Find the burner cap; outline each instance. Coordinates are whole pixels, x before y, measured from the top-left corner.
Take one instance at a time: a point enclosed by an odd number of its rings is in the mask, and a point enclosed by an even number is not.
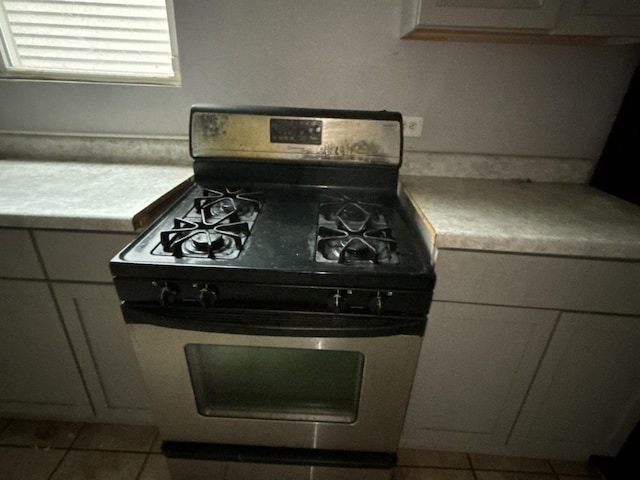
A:
[[[204,232],[199,232],[190,239],[195,251],[204,253],[212,251],[216,251],[220,250],[225,247],[225,242],[223,237],[221,234],[213,232],[212,233]]]
[[[355,238],[346,244],[344,248],[345,253],[349,255],[349,256],[360,257],[368,255],[371,249],[372,248],[359,238]]]
[[[210,205],[210,210],[212,215],[225,215],[235,211],[236,210],[236,206],[233,200],[229,198],[224,198],[215,202]]]
[[[338,259],[339,263],[345,263],[366,261],[374,263],[378,263],[378,253],[375,247],[374,247],[362,238],[357,237],[351,239],[344,245],[339,253]]]

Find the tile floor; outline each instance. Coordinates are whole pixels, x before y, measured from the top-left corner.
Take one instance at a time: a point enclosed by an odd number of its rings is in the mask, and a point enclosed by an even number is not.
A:
[[[152,427],[104,424],[90,424],[44,421],[10,420],[0,420],[0,480],[170,480],[169,474],[164,460],[159,450],[160,444],[156,429]],[[394,480],[592,480],[598,477],[586,464],[570,462],[459,453],[404,449],[399,451]]]

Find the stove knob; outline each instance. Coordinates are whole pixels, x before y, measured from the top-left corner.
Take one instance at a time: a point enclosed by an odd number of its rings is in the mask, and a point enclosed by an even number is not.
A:
[[[160,305],[165,306],[171,305],[175,302],[176,298],[176,292],[170,288],[166,283],[160,290]]]
[[[368,306],[369,310],[373,313],[378,314],[382,313],[383,307],[383,298],[380,293],[379,291],[377,294],[369,299]]]
[[[199,290],[198,297],[198,301],[202,307],[210,307],[214,305],[217,300],[217,294],[212,290],[205,286]]]
[[[336,291],[335,293],[329,296],[328,301],[328,305],[329,309],[335,313],[339,313],[344,312],[347,308],[347,301],[345,297],[339,292],[341,291]]]

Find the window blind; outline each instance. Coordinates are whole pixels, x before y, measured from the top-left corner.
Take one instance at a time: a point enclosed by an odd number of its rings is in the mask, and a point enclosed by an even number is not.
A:
[[[172,17],[168,16],[168,10],[172,5],[164,0],[0,0],[0,28],[2,32],[3,58],[7,72],[31,72],[45,76],[49,74],[85,78],[134,79],[175,79],[177,75],[177,50],[171,36]]]

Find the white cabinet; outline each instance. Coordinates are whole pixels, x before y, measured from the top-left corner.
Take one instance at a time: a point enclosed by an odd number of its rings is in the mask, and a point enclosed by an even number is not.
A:
[[[555,25],[562,0],[423,0],[411,2],[418,25],[434,27],[473,28],[532,29],[552,29]]]
[[[65,283],[55,283],[53,287],[65,325],[68,331],[82,371],[98,418],[105,421],[145,423],[151,423],[152,417],[141,374],[130,341],[129,335],[120,311],[118,298],[113,285],[88,285]]]
[[[401,37],[412,39],[459,40],[466,41],[545,43],[585,43],[589,44],[640,41],[640,3],[636,0],[403,0]]]
[[[640,318],[576,313],[563,313],[532,386],[513,434],[512,442],[522,449],[537,455],[547,455],[552,452],[558,456],[585,458],[590,454],[609,455],[614,456],[640,417]]]
[[[1,276],[6,278],[0,281],[0,405],[0,415],[143,423],[151,423],[152,419],[143,383],[124,322],[108,265],[110,259],[136,236],[129,233],[106,233],[12,229],[0,229],[0,239],[7,247],[0,255]]]
[[[129,233],[101,233],[43,230],[35,230],[34,237],[41,253],[44,266],[51,280],[65,280],[89,282],[102,282],[109,283],[113,280],[109,270],[109,260],[122,248],[137,236]]]
[[[632,262],[532,255],[520,255],[479,251],[448,250],[442,249],[438,252],[436,271],[438,277],[434,298],[442,301],[516,306],[562,310],[571,310],[636,315],[640,314],[640,262]]]
[[[19,278],[44,279],[45,277],[37,257],[34,244],[29,231],[22,229],[8,229],[0,228],[0,244],[2,247],[0,250],[0,276],[4,277]]]
[[[403,434],[403,445],[420,447],[427,445],[433,449],[456,449],[478,451],[489,448],[497,449],[504,445],[523,401],[558,315],[556,311],[438,302],[433,302]]]
[[[592,454],[614,455],[640,416],[640,263],[440,249],[436,269],[438,279],[401,442],[406,447],[467,451],[497,454],[585,460]]]
[[[566,2],[563,15],[561,16],[555,33],[562,35],[588,35],[611,36],[623,36],[640,37],[640,2],[636,0],[572,0]]]
[[[34,231],[34,237],[41,253],[44,266],[50,279],[63,321],[66,327],[98,419],[105,421],[147,423],[152,421],[151,413],[140,372],[120,309],[120,303],[114,288],[109,270],[109,260],[121,249],[134,238],[134,234],[55,231]],[[85,282],[100,282],[101,284],[89,284]]]
[[[42,281],[0,280],[0,416],[26,416],[34,418],[90,419],[93,413],[65,331],[57,313],[48,285]]]

